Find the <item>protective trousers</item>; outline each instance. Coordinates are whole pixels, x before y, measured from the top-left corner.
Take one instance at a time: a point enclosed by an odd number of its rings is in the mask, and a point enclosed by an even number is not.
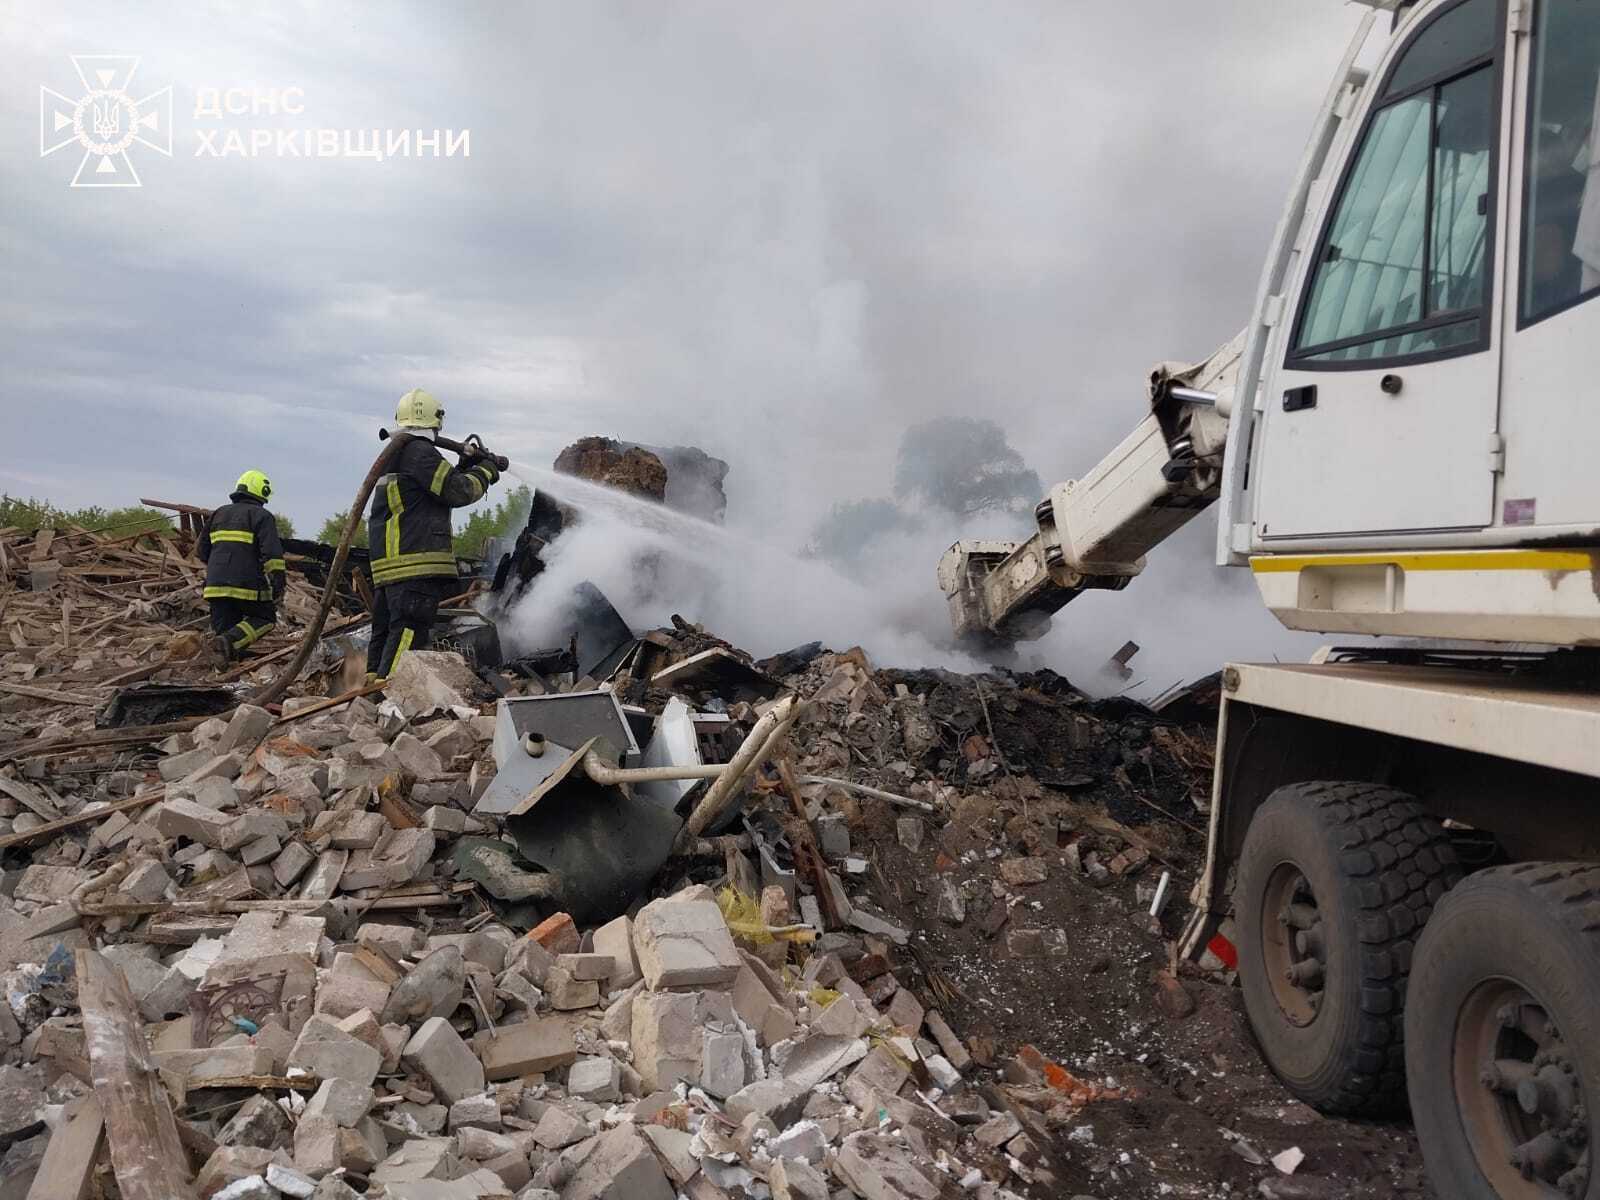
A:
[[[400,657],[408,650],[427,648],[440,602],[457,594],[461,586],[456,579],[425,577],[375,588],[371,639],[367,659],[367,673],[379,679],[388,679]]]
[[[272,630],[276,620],[275,605],[269,601],[249,601],[227,598],[209,599],[211,625],[214,632],[227,640],[235,655]]]

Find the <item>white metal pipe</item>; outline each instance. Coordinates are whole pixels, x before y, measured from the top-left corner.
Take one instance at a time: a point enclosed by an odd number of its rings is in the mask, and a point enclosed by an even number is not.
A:
[[[781,700],[759,720],[726,767],[691,813],[678,838],[678,846],[684,846],[697,837],[721,815],[731,801],[734,787],[762,762],[804,710],[797,697],[791,695]]]

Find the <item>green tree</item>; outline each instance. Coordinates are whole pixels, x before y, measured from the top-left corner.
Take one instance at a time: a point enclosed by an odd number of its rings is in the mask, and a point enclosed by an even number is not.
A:
[[[316,540],[328,545],[336,546],[341,539],[348,517],[348,509],[326,519],[317,535]],[[363,519],[359,524],[351,544],[355,547],[368,548],[367,522]]]
[[[508,537],[525,521],[532,502],[531,490],[525,486],[520,486],[505,495],[504,499],[492,507],[481,507],[470,512],[465,523],[454,537],[454,548],[457,555],[464,558],[479,558],[483,556],[486,544],[491,539]]]
[[[161,536],[169,536],[173,533],[172,515],[141,506],[110,509],[94,506],[73,510],[63,510],[48,502],[0,494],[0,528],[18,528],[30,534],[47,527],[62,529],[74,527],[118,537],[147,532]]]

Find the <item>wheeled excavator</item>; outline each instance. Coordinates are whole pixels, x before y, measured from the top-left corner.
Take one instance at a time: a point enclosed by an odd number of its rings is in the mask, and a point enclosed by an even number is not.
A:
[[[1207,509],[1217,513],[1217,564],[1249,570],[1268,609],[1289,629],[1378,638],[1301,663],[1224,666],[1207,856],[1181,943],[1186,955],[1237,969],[1245,1007],[1268,1062],[1296,1097],[1332,1114],[1412,1113],[1436,1194],[1456,1198],[1600,1197],[1593,1146],[1600,1140],[1600,582],[1600,477],[1592,458],[1600,425],[1600,12],[1595,0],[1371,0],[1321,107],[1271,244],[1247,328],[1203,363],[1158,365],[1148,380],[1148,405],[1133,432],[1081,479],[1057,484],[1035,509],[1037,531],[1023,543],[958,541],[937,572],[959,637],[993,645],[1041,637],[1057,611],[1087,590],[1129,587],[1162,541]]]

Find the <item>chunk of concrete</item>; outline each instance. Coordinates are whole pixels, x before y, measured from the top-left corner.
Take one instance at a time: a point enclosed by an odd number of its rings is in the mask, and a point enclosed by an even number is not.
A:
[[[558,1106],[552,1105],[542,1115],[534,1131],[534,1140],[547,1150],[558,1150],[582,1141],[592,1135],[593,1130],[587,1123]]]
[[[280,887],[288,888],[300,877],[316,858],[316,855],[300,842],[291,842],[282,849],[272,866],[273,876]]]
[[[595,1147],[578,1167],[562,1193],[563,1200],[674,1200],[675,1192],[650,1146],[627,1124],[623,1124],[601,1135]]]
[[[703,1038],[702,1061],[700,1076],[701,1087],[711,1096],[725,1100],[745,1086],[744,1038],[737,1033],[722,1033],[707,1031]]]
[[[284,1145],[289,1139],[292,1129],[290,1118],[284,1109],[266,1095],[258,1094],[247,1099],[217,1134],[216,1141],[221,1146],[250,1146],[270,1150]]]
[[[601,1056],[578,1059],[569,1069],[566,1091],[569,1095],[596,1103],[608,1102],[618,1099],[620,1092],[621,1075],[618,1063],[612,1058]]]
[[[349,1079],[332,1078],[324,1080],[308,1102],[302,1114],[302,1120],[325,1116],[341,1127],[354,1127],[371,1109],[374,1099],[373,1089]]]
[[[633,921],[625,915],[617,917],[593,932],[593,949],[595,954],[608,956],[612,961],[606,976],[609,988],[614,991],[630,987],[642,977],[633,945]]]
[[[534,1018],[519,1024],[500,1027],[483,1048],[483,1064],[486,1078],[491,1081],[501,1081],[532,1074],[549,1072],[572,1064],[578,1059],[572,1030],[563,1020]]]
[[[894,1141],[875,1132],[862,1131],[847,1136],[840,1147],[835,1164],[835,1172],[857,1195],[867,1200],[938,1200],[941,1189],[918,1169],[917,1156],[906,1144]]]
[[[732,984],[743,964],[717,904],[710,901],[666,900],[654,900],[640,911],[634,925],[634,945],[641,973],[650,989],[703,986],[722,987]]]
[[[681,1080],[697,1082],[702,1066],[702,1047],[704,1034],[698,997],[692,993],[663,993],[645,992],[634,999],[631,1017],[633,1060],[646,1091],[669,1089]]]
[[[382,1065],[382,1055],[371,1046],[341,1030],[327,1018],[312,1016],[302,1029],[286,1061],[286,1068],[292,1071],[297,1068],[324,1080],[341,1079],[370,1088]]]
[[[427,1077],[434,1086],[436,1093],[452,1103],[465,1097],[483,1092],[485,1084],[484,1066],[443,1017],[432,1017],[423,1023],[407,1044],[402,1055],[402,1062]]]
[[[267,709],[251,704],[244,704],[234,710],[222,734],[213,747],[214,753],[221,755],[236,751],[249,752],[267,734],[275,719]]]
[[[829,1200],[829,1188],[825,1178],[814,1165],[802,1159],[794,1158],[779,1158],[773,1165],[769,1173],[768,1182],[774,1200]]]

